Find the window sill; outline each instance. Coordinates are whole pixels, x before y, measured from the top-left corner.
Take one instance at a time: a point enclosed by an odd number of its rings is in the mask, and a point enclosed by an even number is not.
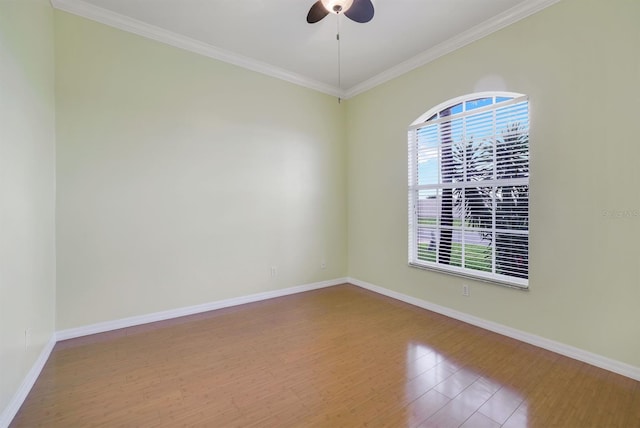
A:
[[[529,291],[529,286],[518,283],[508,281],[504,281],[493,278],[489,278],[479,275],[475,275],[463,272],[461,272],[439,267],[409,262],[407,266],[414,268],[431,271],[469,279],[484,282],[489,284],[501,286],[522,291]]]

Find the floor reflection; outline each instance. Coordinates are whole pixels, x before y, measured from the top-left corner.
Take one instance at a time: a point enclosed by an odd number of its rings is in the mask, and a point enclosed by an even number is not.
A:
[[[338,286],[190,317],[186,320],[158,323],[58,343],[11,427],[54,426],[129,426],[428,427],[640,427],[640,382],[555,353],[350,286]]]
[[[406,351],[406,380],[403,393],[403,400],[407,407],[398,420],[403,426],[432,426],[499,427],[503,425],[511,427],[526,427],[528,413],[527,404],[522,394],[510,387],[502,385],[499,381],[482,376],[480,372],[456,362],[432,347],[420,342],[409,342]]]

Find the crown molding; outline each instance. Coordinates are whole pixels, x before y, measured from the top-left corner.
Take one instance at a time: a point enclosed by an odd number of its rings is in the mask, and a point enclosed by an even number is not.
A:
[[[333,96],[344,98],[344,91],[338,88],[264,62],[234,53],[214,46],[126,16],[122,15],[80,0],[50,0],[54,8],[131,33],[182,49],[244,68]]]
[[[346,90],[336,87],[272,65],[219,48],[214,46],[93,5],[82,0],[50,0],[54,8],[163,43],[260,73],[333,96],[345,99],[351,98],[428,63],[510,25],[562,0],[528,0],[476,26],[369,79]]]
[[[433,61],[443,56],[489,35],[558,2],[562,0],[529,0],[518,5],[442,43],[411,58],[369,79],[348,89],[345,94],[345,98],[351,98],[386,82]]]

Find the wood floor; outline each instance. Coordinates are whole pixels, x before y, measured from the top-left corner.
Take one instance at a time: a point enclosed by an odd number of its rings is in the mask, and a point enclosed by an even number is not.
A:
[[[255,427],[516,427],[640,427],[640,383],[586,364],[348,285],[344,285],[58,343],[38,380],[13,422],[12,427],[158,426]]]

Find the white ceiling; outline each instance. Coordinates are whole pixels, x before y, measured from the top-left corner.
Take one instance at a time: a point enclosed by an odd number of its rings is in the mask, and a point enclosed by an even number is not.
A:
[[[362,24],[332,14],[315,24],[306,23],[306,14],[315,0],[51,0],[54,7],[132,32],[331,94],[346,97],[352,96],[434,59],[540,10],[560,0],[374,0],[375,15],[372,21]],[[338,47],[335,35],[339,18],[341,39],[341,83],[338,88]]]

